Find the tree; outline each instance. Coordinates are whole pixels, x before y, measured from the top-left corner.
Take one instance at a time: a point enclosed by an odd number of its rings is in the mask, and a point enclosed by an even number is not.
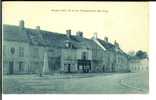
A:
[[[141,59],[146,58],[148,58],[147,52],[145,52],[141,50],[140,50],[138,51],[137,51],[135,56]]]

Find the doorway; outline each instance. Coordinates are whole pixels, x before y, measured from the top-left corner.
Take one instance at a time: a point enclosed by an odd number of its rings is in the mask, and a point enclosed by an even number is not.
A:
[[[72,72],[71,71],[71,67],[69,63],[68,65],[68,73]]]
[[[87,73],[91,71],[91,61],[89,60],[78,60],[78,64],[76,65],[78,65],[78,70],[81,72]],[[81,65],[82,67],[82,69],[79,68]]]

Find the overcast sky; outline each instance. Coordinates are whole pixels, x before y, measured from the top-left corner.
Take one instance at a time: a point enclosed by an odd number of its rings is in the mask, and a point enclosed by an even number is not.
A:
[[[148,26],[148,14],[149,16],[148,7],[148,3],[146,2],[92,2],[3,2],[2,8],[3,14],[3,24],[7,24],[18,25],[20,20],[24,19],[25,23],[25,27],[34,28],[37,26],[40,26],[42,30],[65,33],[66,28],[67,29],[71,29],[73,33],[71,34],[75,34],[76,31],[83,31],[85,37],[90,38],[92,37],[94,32],[98,32],[98,38],[99,38],[103,39],[106,35],[109,39],[109,41],[113,43],[116,39],[118,43],[119,42],[121,48],[126,52],[133,50],[135,51],[140,50],[147,51],[148,53],[148,37],[149,33]]]

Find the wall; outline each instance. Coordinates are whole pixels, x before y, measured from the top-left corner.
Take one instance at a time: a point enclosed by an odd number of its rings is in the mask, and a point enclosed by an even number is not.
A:
[[[62,49],[61,67],[62,67],[61,70],[62,71],[68,72],[67,71],[68,64],[70,64],[71,68],[71,72],[78,72],[77,65],[77,61],[81,59],[82,59],[82,53],[85,52],[87,53],[87,60],[92,60],[92,51],[88,49],[83,48],[85,49],[72,49],[68,48],[70,49]]]
[[[103,48],[102,50],[100,46],[96,45],[97,46],[93,47],[95,49],[92,49],[92,69],[91,67],[92,71],[93,72],[97,72],[101,71],[101,68],[100,68],[102,64],[103,59],[102,61],[104,52]]]
[[[118,52],[116,58],[117,56],[116,60],[117,58],[116,63],[116,72],[129,72],[129,62],[127,56],[123,54],[119,53]]]
[[[48,57],[49,69],[50,73],[56,72],[60,71],[61,65],[61,48],[47,47]]]
[[[72,72],[76,72],[77,70],[77,60],[80,59],[81,59],[83,51],[88,53],[88,60],[91,60],[91,71],[94,72],[113,72],[111,71],[118,72],[127,72],[129,69],[127,57],[122,54],[111,51],[106,50],[106,51],[103,50],[98,46],[91,50],[92,49],[65,49],[50,47],[46,47],[30,45],[26,43],[11,41],[4,41],[3,46],[5,49],[5,53],[3,57],[3,63],[4,67],[3,68],[5,73],[7,74],[9,71],[9,61],[14,61],[14,72],[18,74],[20,73],[38,73],[42,72],[44,57],[44,53],[47,52],[48,52],[48,58],[49,62],[50,72],[57,71],[67,71],[66,63],[67,64],[71,64],[71,70]],[[19,47],[23,47],[24,49],[24,57],[19,57]],[[19,63],[20,61],[24,62],[24,70],[22,71],[23,72],[19,71]],[[16,48],[15,49],[15,54],[13,55],[11,54],[10,49],[12,47]],[[134,69],[132,66],[137,66],[135,65],[139,62],[134,62],[130,64],[131,66],[131,70]]]
[[[44,54],[46,51],[46,47],[31,45],[29,47],[29,73],[38,73],[42,71],[43,64],[44,58]]]
[[[76,49],[72,49],[68,48],[70,49],[62,49],[61,54],[62,55],[61,58],[61,71],[63,72],[67,72],[67,67],[69,63],[71,67],[71,69],[72,72],[76,72],[77,70],[77,58],[78,60],[77,54],[78,50]]]
[[[149,61],[146,57],[145,59],[131,59],[130,62],[130,71],[133,72],[146,72],[150,69],[148,68],[149,66]]]
[[[26,73],[28,72],[29,54],[29,45],[26,43],[21,42],[9,41],[3,41],[3,70],[4,74],[8,74],[9,72],[9,63],[10,61],[14,62],[14,67],[13,69],[14,73]],[[19,49],[20,47],[24,48],[24,56],[22,57],[19,56]],[[24,62],[23,66],[21,67],[23,67],[23,71],[21,72],[19,70],[19,63],[20,61]],[[11,48],[15,48],[15,52],[13,55],[11,52]]]
[[[51,58],[59,63],[61,59],[57,59],[60,58],[61,58],[61,50],[56,48],[51,47],[47,47],[32,45],[30,45],[27,43],[12,41],[3,41],[3,49],[4,47],[3,54],[3,69],[4,74],[9,74],[9,62],[12,61],[14,62],[14,70],[13,68],[14,74],[32,73],[41,73],[43,68],[44,54],[46,52],[48,52],[48,58],[49,62],[53,62],[49,60],[51,60]],[[19,47],[25,48],[24,49],[24,56],[22,57],[19,56]],[[23,62],[22,66],[23,70],[21,72],[19,69],[19,62],[23,61],[21,62]],[[15,53],[12,55],[10,50],[13,46],[15,49]],[[55,61],[54,64],[59,68],[55,68],[59,70],[60,66],[60,64],[56,64],[56,63]],[[52,63],[49,63],[50,67],[55,67],[53,66],[55,65],[51,65]],[[50,68],[52,69],[54,68]],[[52,72],[51,70],[50,72]]]

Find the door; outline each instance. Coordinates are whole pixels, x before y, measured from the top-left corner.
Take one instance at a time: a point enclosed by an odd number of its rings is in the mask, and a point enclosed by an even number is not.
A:
[[[13,74],[14,64],[14,62],[12,61],[10,62],[9,63],[9,74]]]
[[[24,66],[23,62],[19,62],[19,71],[22,72],[24,71]]]
[[[71,67],[69,63],[68,65],[68,72],[70,73],[71,72],[71,68],[69,67]]]
[[[116,64],[112,63],[112,72],[115,72],[115,65]]]

